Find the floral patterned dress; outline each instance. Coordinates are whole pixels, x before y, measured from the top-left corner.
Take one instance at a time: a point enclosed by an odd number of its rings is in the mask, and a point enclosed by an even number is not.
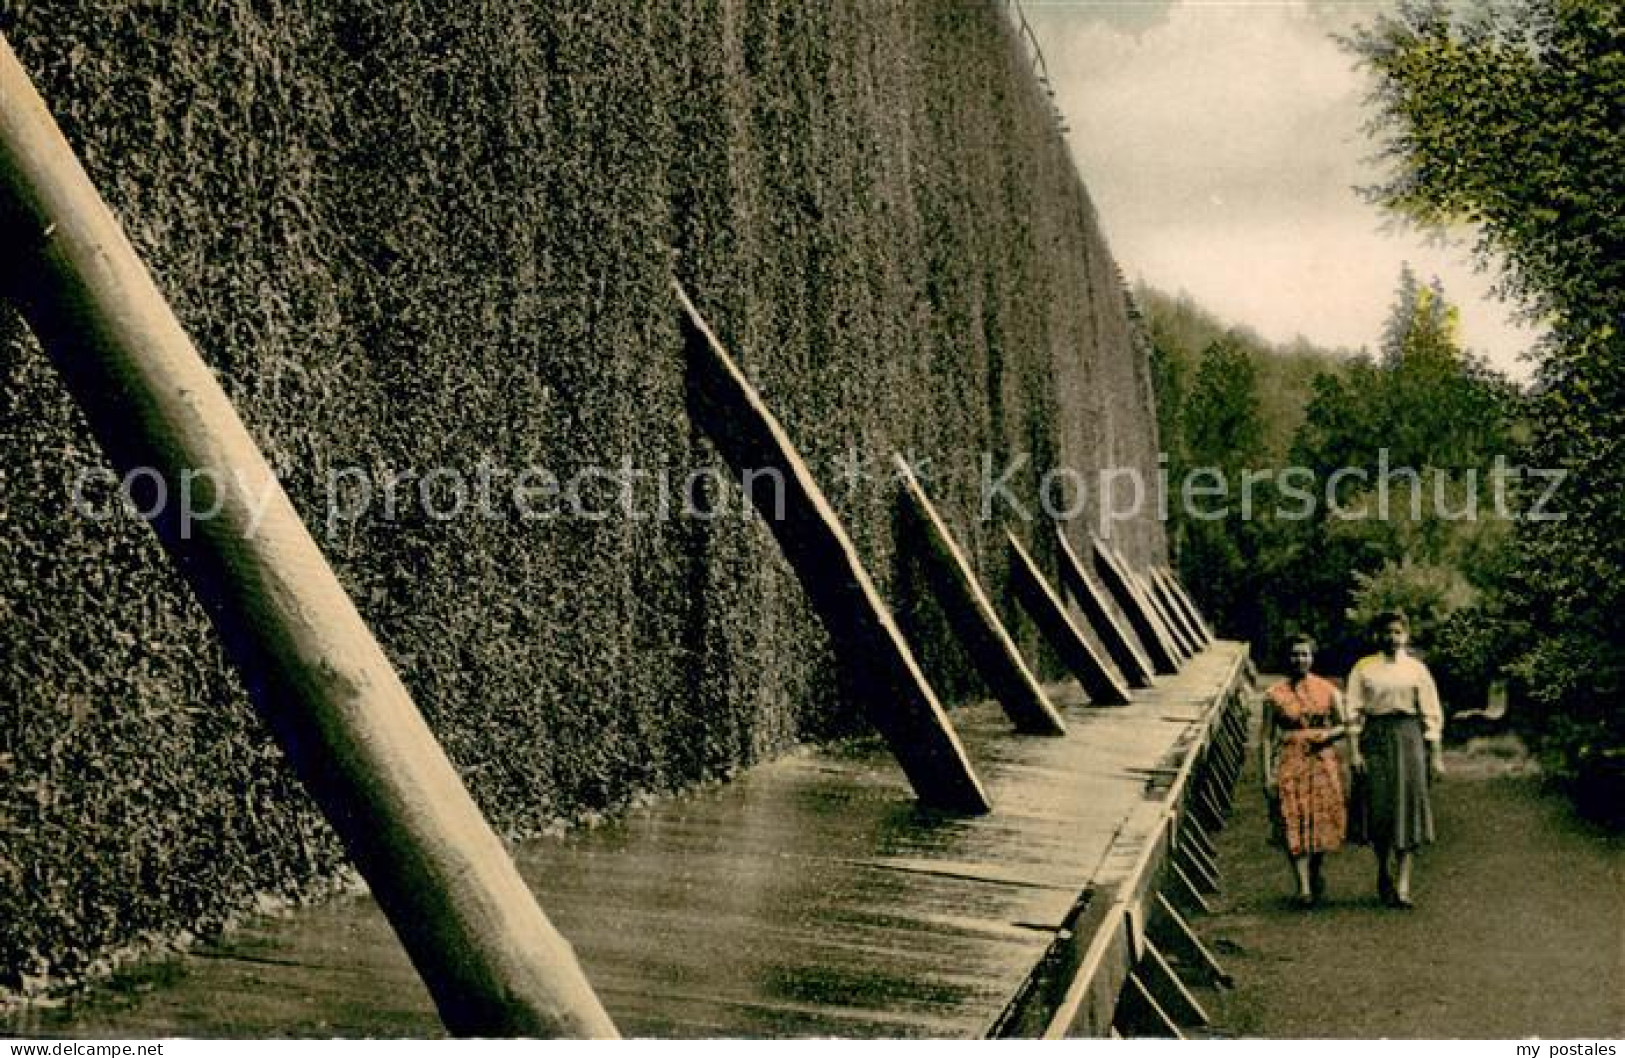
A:
[[[1344,843],[1347,829],[1347,812],[1339,757],[1332,745],[1310,748],[1318,729],[1330,728],[1339,722],[1336,700],[1339,692],[1332,683],[1312,674],[1295,685],[1290,680],[1273,686],[1268,693],[1265,707],[1272,710],[1275,735],[1274,759],[1279,795],[1279,823],[1283,843],[1291,857],[1334,851]]]

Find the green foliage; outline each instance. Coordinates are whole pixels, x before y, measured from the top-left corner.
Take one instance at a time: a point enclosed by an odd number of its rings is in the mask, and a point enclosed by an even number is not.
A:
[[[1333,655],[1340,664],[1365,647],[1363,626],[1343,612],[1350,592],[1374,576],[1379,587],[1403,569],[1415,569],[1422,585],[1444,572],[1477,589],[1486,588],[1503,565],[1511,524],[1500,512],[1514,510],[1510,494],[1497,510],[1497,461],[1513,454],[1524,398],[1517,388],[1459,345],[1455,311],[1437,281],[1421,285],[1408,267],[1402,271],[1379,357],[1356,357],[1340,375],[1319,378],[1293,447],[1293,457],[1324,481],[1351,470],[1361,475],[1337,493],[1340,507],[1299,528],[1299,545],[1282,567],[1288,578],[1304,587],[1291,619],[1341,646]]]
[[[1565,333],[1619,326],[1619,317],[1608,312],[1625,288],[1625,221],[1616,207],[1625,191],[1625,48],[1625,10],[1610,0],[1520,0],[1458,7],[1443,0],[1406,0],[1397,16],[1380,16],[1347,42],[1375,73],[1375,124],[1392,176],[1371,194],[1395,213],[1427,227],[1475,225],[1485,259],[1504,265],[1507,290]]]
[[[1518,389],[1460,346],[1455,311],[1437,282],[1423,285],[1407,267],[1402,273],[1379,357],[1337,355],[1303,346],[1273,347],[1242,331],[1230,330],[1188,301],[1148,296],[1161,376],[1180,388],[1158,392],[1159,416],[1179,433],[1166,441],[1174,483],[1195,467],[1216,466],[1235,484],[1244,468],[1302,467],[1315,475],[1317,503],[1313,518],[1275,517],[1283,495],[1278,477],[1254,488],[1251,518],[1201,519],[1171,505],[1170,532],[1181,571],[1229,633],[1250,639],[1261,656],[1271,657],[1288,631],[1305,630],[1325,644],[1328,665],[1342,666],[1364,647],[1363,630],[1346,618],[1357,576],[1377,576],[1388,564],[1415,562],[1422,568],[1447,568],[1473,586],[1483,586],[1503,566],[1509,523],[1494,516],[1493,461],[1511,451],[1524,399]],[[1338,490],[1339,511],[1326,505],[1324,488],[1334,474],[1352,469],[1365,475]],[[1203,341],[1198,355],[1185,343]],[[1295,425],[1283,436],[1281,422]]]
[[[1499,610],[1493,596],[1455,611],[1441,621],[1434,636],[1428,660],[1447,711],[1485,708],[1493,683],[1508,678],[1507,661],[1517,647],[1517,629]],[[1515,706],[1514,719],[1524,706]]]
[[[1153,344],[1152,357],[1159,427],[1171,484],[1168,535],[1181,576],[1226,634],[1254,641],[1258,650],[1272,650],[1271,631],[1279,625],[1272,583],[1291,540],[1283,528],[1265,520],[1190,518],[1179,501],[1179,484],[1197,467],[1220,469],[1234,485],[1243,470],[1282,465],[1316,379],[1334,376],[1341,368],[1341,356],[1300,340],[1285,346],[1271,345],[1251,332],[1225,323],[1186,296],[1172,297],[1142,286],[1135,297],[1145,308]],[[1274,490],[1267,483],[1256,490],[1256,505],[1264,510],[1273,504]]]
[[[1352,604],[1345,613],[1352,628],[1363,631],[1369,629],[1378,614],[1390,610],[1400,610],[1408,616],[1414,641],[1420,649],[1427,649],[1439,642],[1441,629],[1452,616],[1475,603],[1478,594],[1456,568],[1449,566],[1401,560],[1387,560],[1374,572],[1355,572],[1353,576]]]
[[[1481,257],[1502,267],[1504,291],[1550,327],[1551,338],[1541,350],[1529,462],[1568,471],[1560,520],[1530,522],[1520,527],[1516,562],[1505,578],[1508,613],[1528,633],[1515,666],[1535,707],[1528,721],[1554,758],[1576,775],[1625,749],[1625,503],[1625,266],[1625,47],[1625,7],[1611,0],[1515,0],[1456,12],[1436,1],[1406,4],[1397,16],[1376,19],[1347,42],[1376,74],[1374,128],[1392,165],[1390,178],[1371,194],[1399,216],[1434,229],[1464,223],[1476,226]]]
[[[1397,609],[1409,617],[1413,645],[1424,654],[1438,685],[1445,712],[1484,707],[1491,684],[1506,675],[1506,659],[1513,640],[1513,629],[1498,611],[1494,597],[1487,597],[1470,583],[1457,565],[1401,561],[1387,560],[1375,572],[1355,572],[1351,606],[1345,611],[1350,632],[1366,635],[1378,614]]]
[[[1325,475],[1343,467],[1359,467],[1375,475],[1386,449],[1386,466],[1459,471],[1472,467],[1487,471],[1495,456],[1509,453],[1522,397],[1514,385],[1460,345],[1455,307],[1449,303],[1437,279],[1422,286],[1408,265],[1402,269],[1393,310],[1385,326],[1380,358],[1357,357],[1338,375],[1319,378],[1293,447],[1293,458]]]
[[[1252,358],[1238,339],[1227,337],[1210,342],[1203,351],[1183,419],[1185,463],[1170,467],[1180,481],[1187,472],[1217,470],[1228,481],[1238,480],[1241,470],[1258,466],[1263,456],[1263,426],[1259,408],[1257,375]],[[1252,543],[1246,523],[1239,531],[1225,520],[1210,520],[1185,510],[1183,501],[1172,506],[1180,514],[1172,532],[1179,550],[1182,571],[1201,583],[1215,610],[1225,615],[1227,625],[1247,627],[1253,622],[1244,607],[1253,587]]]
[[[1186,440],[1191,465],[1216,467],[1229,471],[1256,466],[1264,455],[1263,424],[1258,393],[1258,379],[1252,356],[1234,339],[1223,339],[1210,343],[1203,351],[1185,417]]]
[[[1194,404],[1191,391],[1205,351],[1219,343],[1246,353],[1254,379],[1251,401],[1256,405],[1262,440],[1261,460],[1273,464],[1285,458],[1304,414],[1308,398],[1317,377],[1339,373],[1349,353],[1323,349],[1301,338],[1286,344],[1271,344],[1247,329],[1229,324],[1201,307],[1187,295],[1170,296],[1143,285],[1135,290],[1135,300],[1145,308],[1152,339],[1159,423],[1170,460],[1177,463],[1184,453],[1180,447],[1186,436],[1185,417]]]

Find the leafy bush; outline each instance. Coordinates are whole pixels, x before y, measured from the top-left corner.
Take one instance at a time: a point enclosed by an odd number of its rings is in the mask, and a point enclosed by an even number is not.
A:
[[[1432,650],[1439,641],[1441,629],[1452,615],[1476,602],[1477,593],[1458,569],[1448,566],[1413,562],[1404,558],[1398,562],[1388,560],[1374,573],[1354,572],[1353,577],[1352,604],[1345,614],[1353,628],[1365,632],[1384,610],[1401,610],[1409,617],[1412,639],[1419,649]]]
[[[1625,213],[1618,208],[1625,154],[1619,99],[1625,98],[1625,63],[1621,59],[1625,6],[1600,0],[1513,0],[1491,5],[1454,5],[1435,0],[1413,0],[1373,19],[1347,42],[1374,74],[1375,128],[1391,166],[1371,196],[1398,216],[1433,229],[1475,228],[1479,257],[1499,273],[1502,288],[1524,311],[1549,325],[1549,337],[1539,348],[1528,465],[1567,473],[1558,518],[1520,523],[1514,560],[1501,576],[1508,613],[1522,630],[1521,655],[1514,663],[1532,707],[1524,718],[1551,764],[1574,776],[1582,804],[1620,816],[1620,762],[1625,745],[1625,464]]]
[[[1517,638],[1511,625],[1488,606],[1482,603],[1458,609],[1440,622],[1427,661],[1435,677],[1447,712],[1464,709],[1485,708],[1493,684],[1508,675],[1508,666],[1515,654]]]

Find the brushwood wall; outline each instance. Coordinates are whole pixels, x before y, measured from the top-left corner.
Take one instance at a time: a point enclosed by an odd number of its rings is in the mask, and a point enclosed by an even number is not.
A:
[[[502,832],[520,836],[735,770],[795,743],[863,730],[853,706],[834,697],[830,649],[763,522],[742,515],[742,491],[688,420],[671,275],[680,277],[800,446],[946,700],[983,694],[951,640],[899,526],[889,455],[910,454],[1031,654],[1039,650],[1005,591],[1004,529],[1038,542],[1039,480],[1050,469],[1156,468],[1148,365],[1126,319],[1123,289],[1029,60],[998,3],[975,0],[820,4],[659,0],[581,4],[319,0],[177,4],[0,0],[2,29],[258,440],[480,803]],[[306,896],[342,869],[342,855],[255,717],[201,613],[140,519],[119,510],[101,455],[41,351],[8,309],[0,325],[0,984],[15,988],[94,969],[120,950],[216,925],[258,900]],[[544,494],[521,510],[510,486],[526,467],[576,487],[581,517]],[[1136,558],[1160,557],[1161,527],[1149,517],[1116,530]],[[623,485],[592,468],[633,469],[633,518],[622,509]],[[985,512],[986,478],[1004,485]]]

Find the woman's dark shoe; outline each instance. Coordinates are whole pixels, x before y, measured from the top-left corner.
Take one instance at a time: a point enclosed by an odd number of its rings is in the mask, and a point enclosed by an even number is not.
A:
[[[1390,878],[1386,876],[1379,876],[1377,887],[1379,898],[1384,905],[1391,907],[1396,907],[1397,893]]]
[[[1412,910],[1415,908],[1415,904],[1408,894],[1400,894],[1396,892],[1391,902],[1391,906],[1397,909]]]
[[[1310,886],[1312,899],[1315,903],[1319,903],[1323,901],[1326,893],[1326,885],[1325,880],[1322,874],[1314,871],[1311,875]]]
[[[1293,901],[1293,906],[1298,909],[1305,910],[1313,908],[1316,903],[1316,896],[1312,893],[1299,893],[1294,896]]]

